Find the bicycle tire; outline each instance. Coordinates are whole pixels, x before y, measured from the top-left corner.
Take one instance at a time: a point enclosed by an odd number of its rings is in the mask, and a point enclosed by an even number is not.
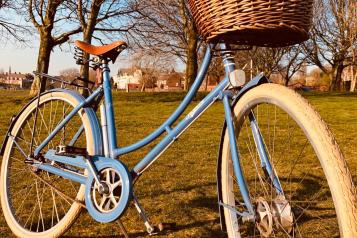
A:
[[[341,237],[348,238],[352,238],[357,237],[357,206],[356,191],[345,160],[333,136],[327,126],[321,118],[305,99],[295,92],[285,87],[274,84],[263,84],[249,91],[234,105],[233,109],[236,132],[238,139],[237,144],[243,142],[239,140],[241,134],[243,138],[245,134],[243,128],[247,114],[253,110],[259,111],[259,106],[266,107],[270,106],[282,111],[292,118],[301,130],[307,141],[311,143],[311,151],[315,152],[322,167],[323,174],[327,181],[329,189],[332,195],[332,199],[338,222],[338,226]],[[234,177],[230,152],[228,132],[224,130],[224,135],[222,143],[220,163],[218,169],[218,179],[222,203],[234,207],[238,207],[237,197],[234,190],[237,184],[234,184]],[[255,225],[248,228],[243,225],[236,213],[226,207],[221,207],[223,210],[225,226],[229,238],[233,238],[249,236],[250,237],[260,237],[259,231]],[[319,233],[317,225],[310,228],[306,225],[307,228],[313,230],[306,233],[310,235],[302,235],[300,231],[300,236],[304,237],[332,237],[323,235],[325,231]],[[250,186],[250,196],[254,203],[255,201],[252,194],[261,194],[261,191],[252,192],[254,186]],[[269,133],[266,129],[264,135],[272,134],[270,126]],[[255,231],[242,231],[243,228],[250,229]],[[261,122],[261,124],[272,126],[270,123]],[[263,180],[260,180],[262,187],[266,185]],[[309,223],[313,219],[308,220],[301,226],[305,227],[305,223]],[[303,210],[299,218],[308,211]],[[252,180],[246,176],[247,183]],[[242,161],[245,159],[243,155],[240,155]],[[288,147],[285,143],[281,148]],[[251,152],[245,152],[253,157]],[[290,170],[290,175],[296,168]],[[278,233],[273,230],[275,237]],[[286,157],[292,156],[286,153]],[[276,160],[278,164],[282,160]],[[314,171],[315,167],[309,168]],[[249,167],[248,162],[245,167]],[[288,202],[295,203],[292,200]],[[306,175],[310,172],[306,171]],[[258,177],[262,175],[254,175]],[[298,217],[294,216],[294,220]],[[257,168],[257,166],[250,166]]]
[[[20,161],[16,166],[25,166],[21,168],[24,174],[22,178],[18,178],[18,184],[24,184],[28,187],[20,190],[12,195],[12,187],[17,185],[17,183],[11,182],[11,176],[17,175],[16,173],[12,174],[11,168],[17,155],[14,149],[18,148],[13,139],[9,138],[4,153],[1,170],[0,185],[0,197],[4,216],[7,223],[14,234],[19,237],[36,238],[50,238],[59,237],[67,231],[75,221],[80,213],[82,206],[80,203],[84,201],[85,185],[74,185],[71,192],[78,202],[74,202],[67,199],[68,206],[64,205],[66,198],[48,185],[44,182],[27,169],[31,168]],[[64,115],[57,115],[57,112],[64,114],[71,111],[70,109],[78,105],[80,101],[78,99],[79,95],[66,90],[57,90],[43,94],[40,98],[38,119],[43,121],[38,125],[37,136],[38,141],[35,140],[35,144],[45,138],[49,129],[54,127],[60,120],[64,118]],[[81,136],[82,143],[90,153],[97,153],[94,139],[90,138],[96,128],[93,128],[88,115],[89,109],[83,109],[70,121],[75,120],[75,122],[69,122],[68,126],[63,130],[66,134],[61,136],[61,140],[66,137],[67,142],[77,129],[71,128],[77,122],[84,125],[84,132]],[[14,126],[11,132],[18,144],[23,143],[22,145],[28,144],[29,139],[23,138],[25,134],[29,134],[30,127],[28,124],[35,121],[34,116],[37,105],[37,100],[29,104],[19,117]],[[65,190],[71,182],[58,176],[54,176],[44,172],[39,172],[40,175],[51,181]],[[47,207],[44,195],[52,196],[53,201],[51,226],[47,224],[51,222],[45,216],[46,214],[40,206]],[[25,223],[26,215],[16,214],[26,207],[34,206],[30,220],[30,216]],[[38,199],[40,190],[42,197],[36,201],[29,199],[32,195],[34,187],[29,188],[31,180],[35,185]],[[17,211],[15,208],[17,202],[15,197],[24,194],[22,199],[26,200],[30,200],[20,204]],[[34,219],[38,219],[37,228],[32,225]],[[66,113],[61,107],[61,102],[66,108]],[[43,214],[37,217],[35,213]],[[42,129],[47,130],[42,134]],[[50,141],[48,148],[52,146]],[[69,130],[72,134],[68,134]]]

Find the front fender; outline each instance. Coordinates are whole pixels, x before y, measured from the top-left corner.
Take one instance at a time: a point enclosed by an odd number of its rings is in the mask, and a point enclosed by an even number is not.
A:
[[[250,90],[262,84],[270,82],[268,78],[261,74],[257,76],[247,83],[237,94],[233,99],[232,105],[232,109],[233,109],[235,105],[236,105],[240,98]],[[224,122],[221,134],[221,137],[219,149],[217,163],[217,182],[218,204],[223,201],[222,200],[222,191],[221,174],[221,170],[222,152],[226,129],[226,122]],[[220,222],[222,231],[226,230],[226,226],[224,216],[224,211],[223,207],[220,204],[219,207]]]

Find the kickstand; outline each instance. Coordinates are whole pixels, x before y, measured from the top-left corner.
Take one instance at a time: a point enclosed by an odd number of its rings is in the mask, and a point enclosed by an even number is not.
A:
[[[153,226],[146,215],[144,210],[140,204],[136,196],[133,193],[133,198],[134,204],[141,218],[144,222],[144,224],[149,235],[155,235],[163,231],[168,230],[173,230],[176,228],[176,224],[174,223],[159,223],[158,226]]]
[[[154,226],[152,226],[147,216],[146,215],[144,210],[140,204],[136,196],[133,193],[133,200],[135,207],[137,210],[141,219],[144,221],[144,224],[149,235],[152,235],[157,233],[157,231]]]
[[[117,221],[117,222],[121,231],[122,235],[126,238],[129,238],[128,234],[123,224],[119,218]]]

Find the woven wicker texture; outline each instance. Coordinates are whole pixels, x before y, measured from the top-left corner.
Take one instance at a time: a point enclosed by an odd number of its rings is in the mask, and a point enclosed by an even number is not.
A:
[[[308,31],[311,24],[312,8],[313,0],[188,0],[191,11],[199,33],[207,42],[217,42],[223,40],[228,43],[247,45],[268,46],[274,47],[279,46],[285,46],[300,43],[308,39]]]

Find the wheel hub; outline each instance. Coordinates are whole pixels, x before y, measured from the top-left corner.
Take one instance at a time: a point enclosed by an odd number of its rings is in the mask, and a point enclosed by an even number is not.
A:
[[[285,198],[284,196],[280,195],[278,195],[272,202],[272,211],[273,215],[274,223],[277,228],[278,229],[282,229],[286,231],[287,233],[291,233],[292,229],[293,229],[294,219],[293,213],[291,207],[289,203]]]
[[[111,191],[110,192],[109,184],[108,186],[105,182],[101,182],[99,186],[98,187],[98,192],[102,195],[110,195]]]

